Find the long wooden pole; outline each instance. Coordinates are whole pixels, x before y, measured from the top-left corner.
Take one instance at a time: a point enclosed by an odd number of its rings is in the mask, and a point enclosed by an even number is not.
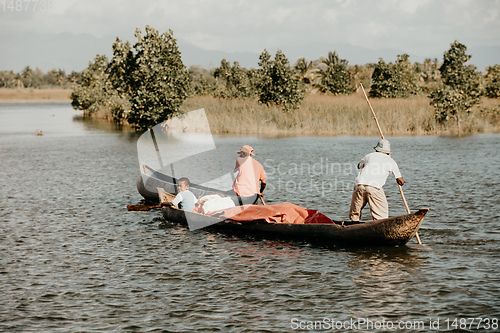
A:
[[[362,84],[360,82],[360,86],[362,90],[369,107],[371,111],[382,139],[384,139],[384,136],[381,129],[380,125],[373,109],[366,93]],[[401,185],[398,184],[399,190],[400,193],[404,203],[407,213],[410,214],[410,210],[405,198]],[[422,244],[421,240],[417,231],[415,235],[419,244]]]

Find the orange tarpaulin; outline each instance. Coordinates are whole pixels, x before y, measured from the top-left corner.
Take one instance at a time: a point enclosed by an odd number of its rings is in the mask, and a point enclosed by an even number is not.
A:
[[[226,209],[221,217],[227,219],[243,223],[255,222],[260,221],[265,221],[269,223],[289,223],[300,224],[323,223],[334,223],[331,219],[316,210],[312,210],[289,203],[281,203],[279,204],[275,204],[262,206],[256,205],[247,205]]]

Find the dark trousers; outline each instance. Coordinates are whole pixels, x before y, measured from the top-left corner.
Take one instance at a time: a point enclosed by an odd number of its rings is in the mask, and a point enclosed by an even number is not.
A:
[[[237,206],[251,204],[256,204],[258,200],[259,197],[258,194],[256,194],[252,196],[244,197],[238,196],[235,194],[231,196],[231,198],[235,204]]]

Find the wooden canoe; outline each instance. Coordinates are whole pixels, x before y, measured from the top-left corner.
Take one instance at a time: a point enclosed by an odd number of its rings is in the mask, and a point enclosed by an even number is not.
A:
[[[271,223],[260,221],[250,221],[244,223],[228,220],[224,220],[214,217],[185,211],[168,206],[161,209],[164,219],[170,222],[177,223],[188,226],[188,218],[191,224],[207,225],[206,230],[228,232],[243,235],[251,235],[269,238],[298,240],[313,243],[323,243],[334,245],[364,246],[369,245],[396,246],[404,245],[415,236],[429,208],[423,208],[413,213],[385,219],[364,222],[336,221],[326,224],[319,223],[311,224]],[[176,179],[166,175],[147,167],[142,169],[137,181],[137,190],[147,201],[158,202],[158,196],[156,188],[160,187],[172,194],[176,193]],[[221,192],[214,189],[191,183],[190,189],[198,198],[204,195]]]
[[[209,225],[208,230],[228,232],[245,235],[252,235],[280,239],[289,239],[334,245],[338,244],[356,246],[374,245],[393,246],[405,245],[410,239],[414,237],[420,226],[425,215],[429,209],[425,208],[413,213],[386,219],[358,223],[352,222],[334,221],[328,224],[307,224],[273,223],[258,221],[250,223],[240,223],[229,220],[220,220],[214,217],[185,211],[171,207],[164,207],[161,212],[165,220],[186,225],[189,217],[190,223],[205,224]]]
[[[176,178],[166,175],[146,165],[142,165],[140,169],[140,175],[137,176],[136,183],[137,189],[143,198],[152,203],[158,203],[159,199],[157,189],[158,187],[163,188],[167,193],[176,194],[177,190],[176,186],[177,182]],[[197,184],[191,183],[190,190],[197,198],[207,195],[219,193],[226,194],[226,192],[215,189]]]

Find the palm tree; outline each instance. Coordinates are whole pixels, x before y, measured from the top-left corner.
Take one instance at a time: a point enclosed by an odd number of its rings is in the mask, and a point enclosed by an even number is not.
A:
[[[307,88],[310,92],[315,92],[315,86],[318,81],[318,76],[319,68],[311,61],[308,62],[304,57],[298,59],[294,66],[295,77],[305,84]]]
[[[335,65],[343,65],[347,67],[347,60],[341,59],[340,58],[336,51],[330,51],[328,52],[328,56],[327,58],[323,57],[320,57],[321,63],[328,67]]]
[[[347,60],[341,59],[335,51],[329,51],[327,58],[323,57],[320,57],[320,62],[318,74],[319,79],[318,86],[319,90],[325,93],[327,92],[335,94],[343,94],[352,92],[350,85],[350,76],[348,70],[348,64]]]
[[[12,85],[16,88],[20,89],[24,88],[24,83],[23,83],[21,75],[18,73],[16,73],[12,81]]]
[[[21,79],[23,80],[24,86],[29,87],[32,85],[33,75],[33,70],[28,66],[26,66],[21,73]]]
[[[60,69],[56,70],[58,71],[54,71],[54,80],[55,84],[61,86],[65,84],[67,79],[66,78],[66,74],[64,70]]]

